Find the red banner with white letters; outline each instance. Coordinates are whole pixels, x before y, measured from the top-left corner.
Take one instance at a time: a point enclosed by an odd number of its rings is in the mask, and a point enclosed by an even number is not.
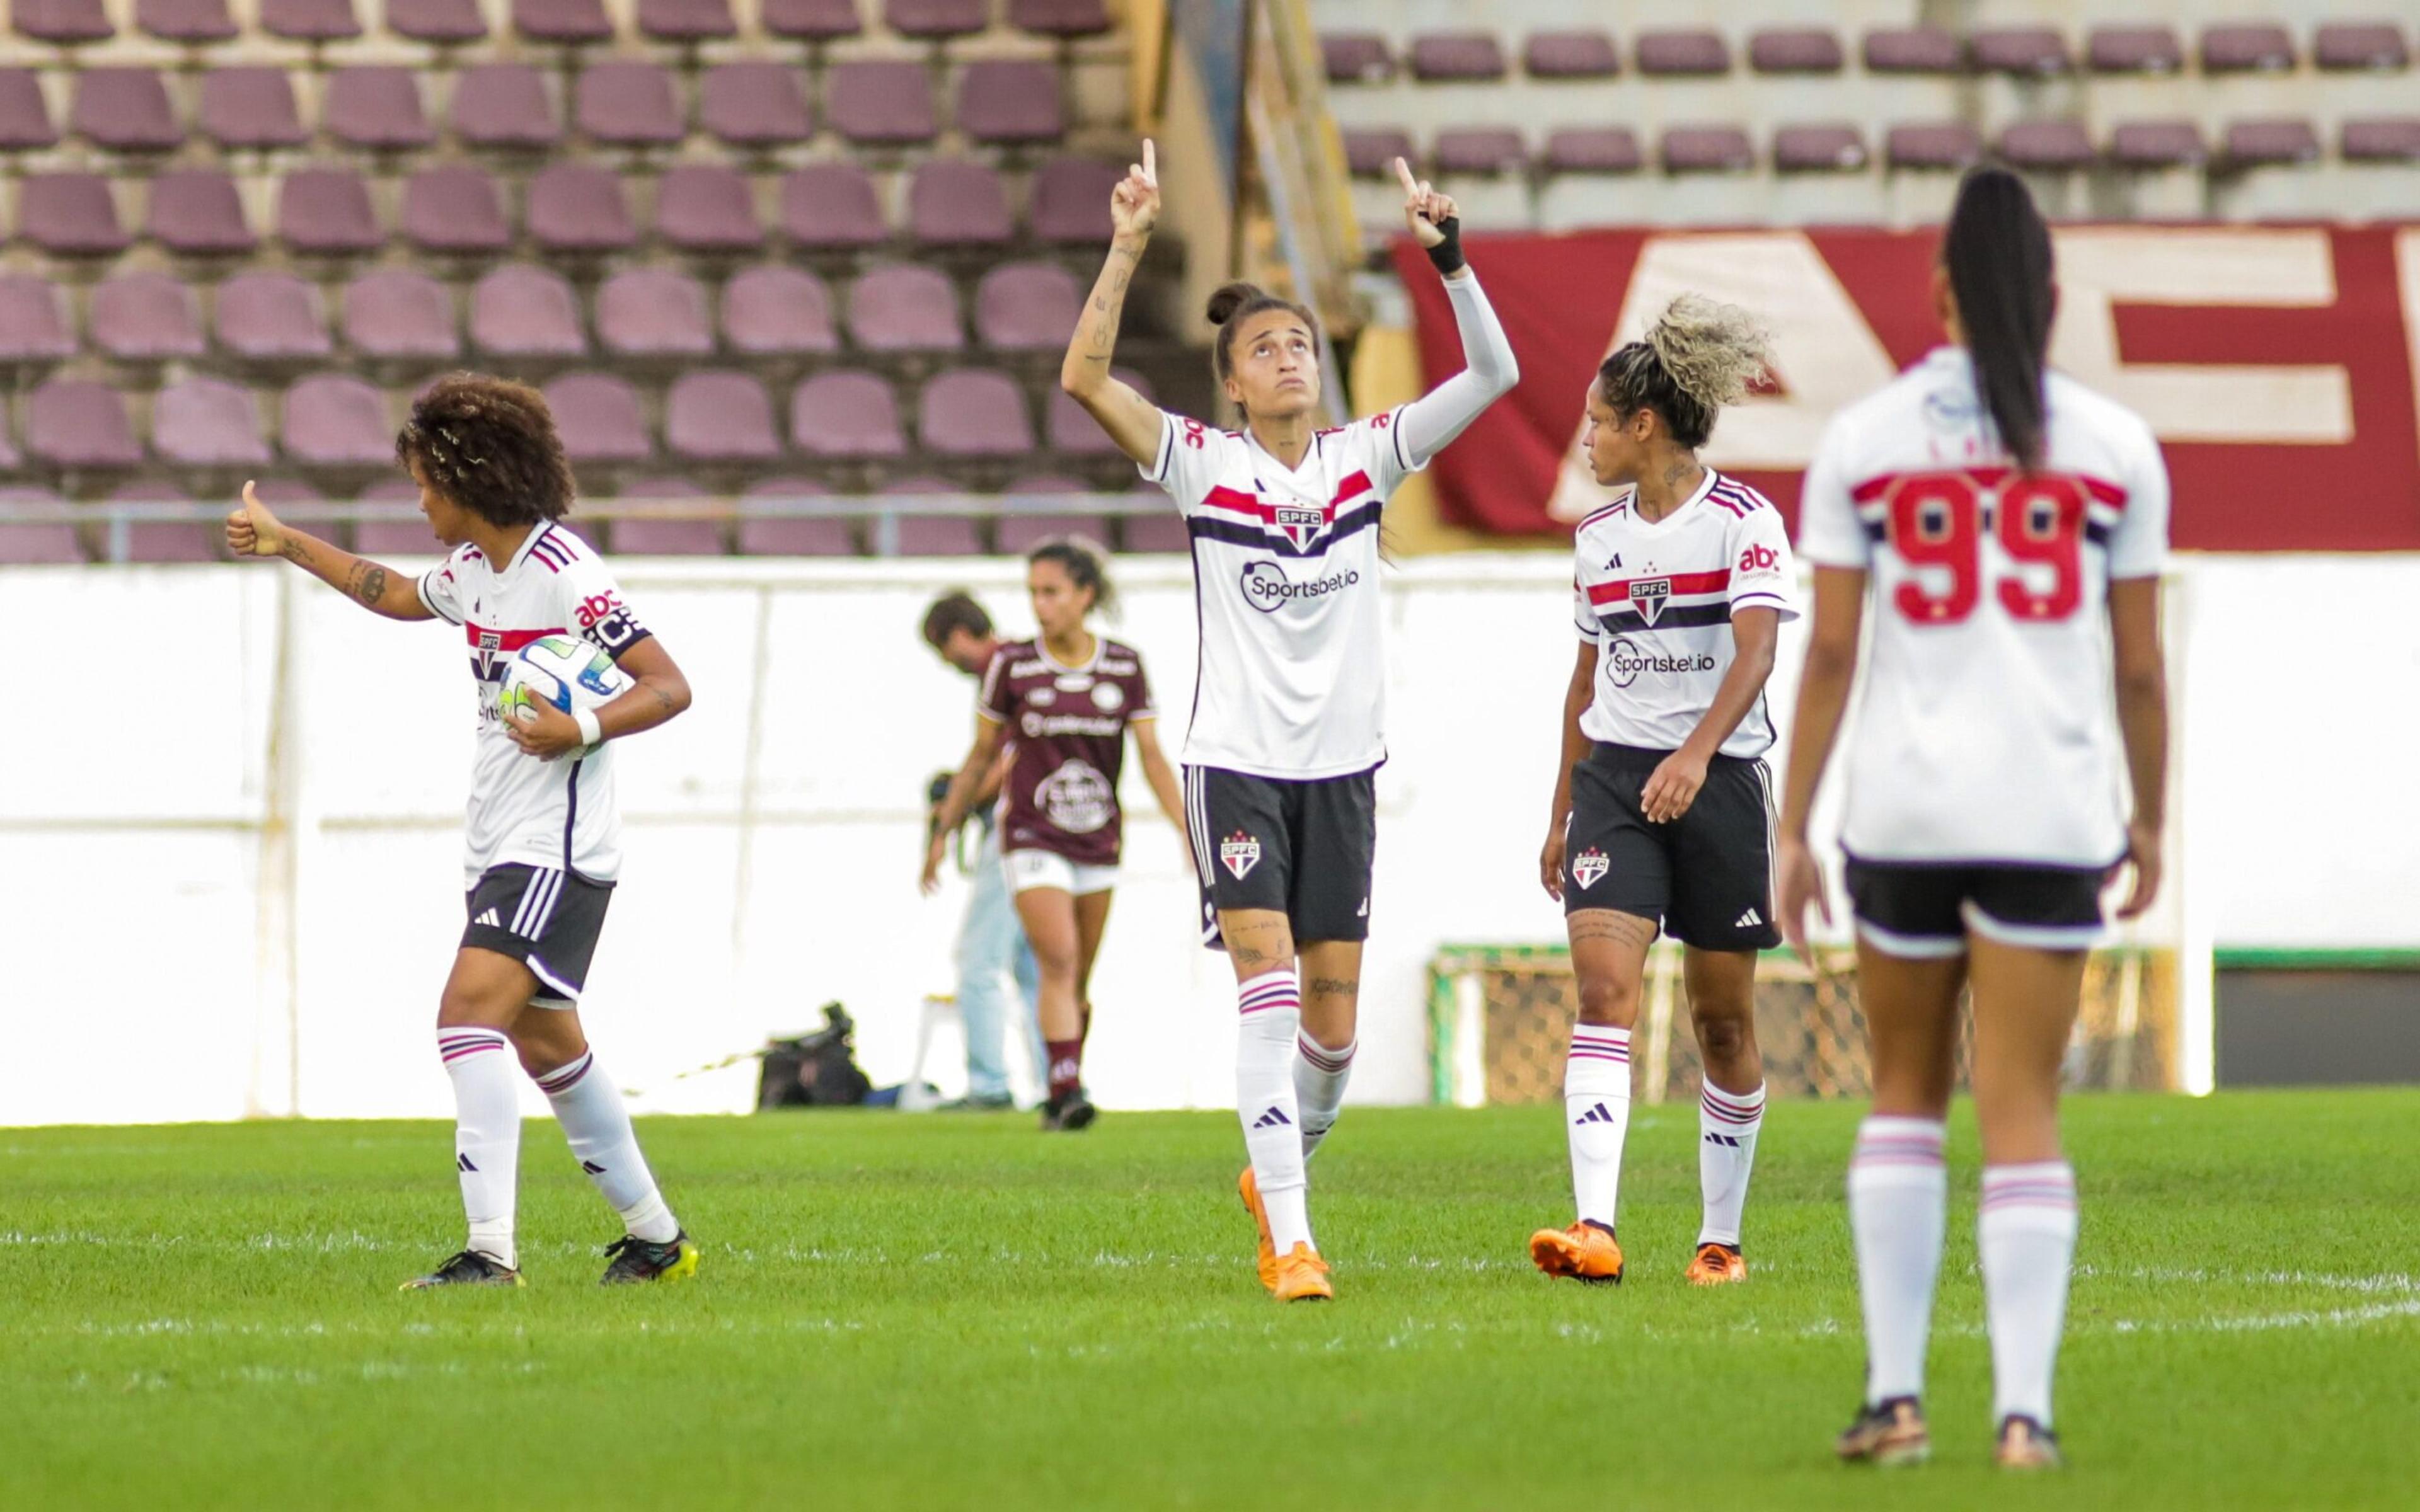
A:
[[[2173,542],[2180,548],[2224,550],[2420,550],[2420,227],[2089,225],[2056,230],[2060,306],[2051,360],[2064,371],[2143,414],[2163,440],[2174,486]],[[1597,366],[1619,341],[1634,338],[1675,294],[1689,289],[1753,308],[1775,332],[1774,388],[1724,413],[1703,457],[1768,494],[1794,523],[1798,483],[1828,415],[1872,390],[1942,340],[1930,292],[1937,233],[1860,230],[1621,231],[1467,239],[1466,247],[1518,355],[1522,379],[1433,465],[1447,520],[1505,535],[1559,533],[1606,498],[1577,461],[1582,409]],[[1395,258],[1413,301],[1422,362],[1432,382],[1462,366],[1459,338],[1439,282],[1409,240],[1398,240]]]

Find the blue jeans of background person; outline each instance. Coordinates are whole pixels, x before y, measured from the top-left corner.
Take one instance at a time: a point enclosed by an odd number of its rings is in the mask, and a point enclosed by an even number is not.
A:
[[[1011,1016],[1029,1043],[1032,1066],[1044,1065],[1037,1014],[1038,970],[1005,878],[996,829],[986,828],[972,864],[970,893],[956,949],[958,981],[956,999],[964,1026],[970,1096],[992,1098],[1009,1093],[1004,1034]]]

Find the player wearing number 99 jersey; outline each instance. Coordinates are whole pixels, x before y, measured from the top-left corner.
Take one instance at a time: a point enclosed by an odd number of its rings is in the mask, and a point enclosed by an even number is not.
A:
[[[1793,735],[1781,839],[1782,928],[1803,941],[1805,909],[1823,906],[1807,820],[1855,673],[1863,618],[1873,620],[1848,769],[1843,841],[1873,1066],[1874,1113],[1861,1129],[1848,1183],[1869,1343],[1866,1408],[1838,1443],[1843,1458],[1892,1461],[1920,1458],[1930,1447],[1919,1401],[1931,1294],[1942,1249],[1947,1179],[1941,1157],[1962,986],[1973,989],[1977,1106],[1985,1166],[1978,1232],[1994,1365],[2000,1462],[2019,1469],[2057,1463],[2050,1388],[2077,1223],[2073,1174],[2058,1152],[2057,1081],[2107,877],[2125,861],[2135,874],[2123,914],[2147,908],[2158,882],[2165,763],[2165,693],[2158,635],[2158,581],[2166,548],[2169,486],[2157,443],[2142,419],[2043,365],[2055,302],[2049,233],[2020,179],[1983,168],[1962,183],[1933,279],[1933,303],[1951,339],[1882,391],[1838,414],[1819,446],[1802,494],[1800,552],[1816,565],[1812,634]]]

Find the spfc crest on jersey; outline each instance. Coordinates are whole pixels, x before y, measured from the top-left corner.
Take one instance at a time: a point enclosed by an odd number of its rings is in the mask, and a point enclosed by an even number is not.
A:
[[[1609,869],[1609,857],[1600,849],[1591,847],[1574,858],[1571,868],[1574,878],[1583,890],[1590,888],[1605,876]]]
[[[1630,605],[1649,626],[1654,625],[1670,594],[1671,587],[1668,578],[1636,580],[1629,585]]]
[[[1237,881],[1241,881],[1257,866],[1262,855],[1262,846],[1258,840],[1239,830],[1220,842],[1218,858]]]
[[[1296,549],[1306,549],[1327,522],[1325,510],[1298,505],[1279,504],[1272,509],[1274,521]]]

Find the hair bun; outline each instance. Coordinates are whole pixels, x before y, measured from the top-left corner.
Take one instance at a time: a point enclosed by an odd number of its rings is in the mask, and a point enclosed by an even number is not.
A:
[[[1268,297],[1262,289],[1249,282],[1238,281],[1222,285],[1210,296],[1206,308],[1206,317],[1213,326],[1222,326],[1247,304]]]
[[[1691,292],[1676,297],[1642,338],[1680,391],[1712,411],[1735,404],[1746,396],[1754,380],[1767,371],[1772,361],[1771,338],[1758,318],[1742,307],[1722,303]]]

